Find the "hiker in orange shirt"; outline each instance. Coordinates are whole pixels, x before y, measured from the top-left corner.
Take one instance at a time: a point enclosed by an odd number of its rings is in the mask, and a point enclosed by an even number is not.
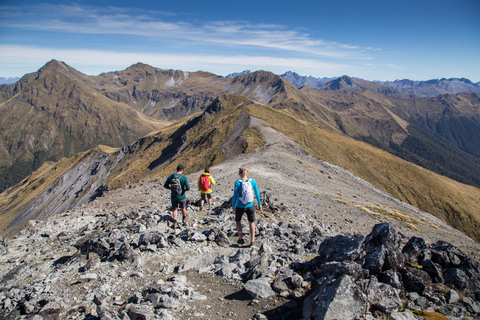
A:
[[[206,167],[203,174],[200,177],[198,181],[198,189],[200,190],[201,194],[201,204],[200,211],[203,210],[204,203],[208,198],[209,210],[212,210],[212,186],[215,185],[215,181],[213,177],[211,176],[209,167]]]

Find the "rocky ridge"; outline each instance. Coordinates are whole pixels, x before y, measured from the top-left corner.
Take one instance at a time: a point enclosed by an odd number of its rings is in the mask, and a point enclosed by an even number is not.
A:
[[[199,172],[188,175],[192,189],[188,194],[190,223],[175,232],[170,228],[169,192],[162,187],[164,179],[145,180],[110,192],[92,202],[44,221],[31,221],[30,226],[14,237],[1,239],[0,275],[2,279],[0,287],[0,315],[6,319],[234,319],[324,319],[361,318],[419,319],[425,314],[443,314],[455,320],[479,316],[480,288],[480,270],[478,262],[472,258],[480,252],[479,244],[430,215],[399,201],[338,167],[315,159],[281,136],[269,137],[270,144],[253,152],[235,157],[211,168],[217,183],[214,187],[214,210],[198,211],[196,186]],[[264,211],[257,213],[257,245],[250,247],[238,247],[230,200],[238,166],[247,166],[260,186]]]

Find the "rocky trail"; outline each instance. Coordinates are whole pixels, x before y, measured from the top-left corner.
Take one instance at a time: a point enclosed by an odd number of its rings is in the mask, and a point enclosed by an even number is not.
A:
[[[445,315],[452,319],[474,319],[480,316],[480,285],[479,244],[436,218],[396,199],[340,168],[313,158],[294,144],[274,136],[275,142],[247,154],[240,155],[212,168],[212,174],[217,183],[213,188],[214,209],[199,212],[197,182],[200,172],[187,175],[191,189],[187,194],[189,222],[178,231],[167,226],[171,215],[169,191],[163,188],[164,179],[145,180],[107,193],[93,201],[45,221],[31,221],[29,227],[15,236],[0,240],[0,317],[4,319],[329,319],[411,319]],[[259,185],[264,211],[257,211],[257,242],[253,247],[237,246],[237,233],[230,202],[239,166],[246,166]],[[244,232],[249,232],[244,217]]]

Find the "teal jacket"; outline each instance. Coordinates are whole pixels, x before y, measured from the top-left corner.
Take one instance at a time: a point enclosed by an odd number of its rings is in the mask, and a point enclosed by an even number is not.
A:
[[[182,200],[186,199],[186,197],[185,192],[190,190],[190,188],[187,177],[183,175],[182,174],[180,178],[180,182],[182,189],[182,194],[179,195],[175,197],[171,194],[171,199]],[[175,173],[169,176],[164,184],[164,188],[169,189],[170,191],[170,186],[171,180],[175,174],[176,175],[178,176],[180,174]]]
[[[243,202],[239,200],[239,196],[241,195],[242,187],[242,183],[238,179],[235,183],[234,187],[234,191],[232,199],[232,208],[234,211],[236,207],[242,208],[246,208],[251,207],[254,205],[254,201],[248,204],[244,204]],[[257,200],[259,206],[261,206],[261,203],[260,196],[257,184],[255,180],[253,179],[249,179],[251,180],[251,184],[254,192],[255,197]]]

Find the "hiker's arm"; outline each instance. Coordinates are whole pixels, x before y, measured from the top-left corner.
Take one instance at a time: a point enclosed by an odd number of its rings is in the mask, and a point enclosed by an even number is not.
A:
[[[170,191],[170,180],[169,178],[171,177],[167,178],[166,182],[164,183],[164,187],[165,189],[169,189]]]
[[[213,177],[211,175],[210,178],[210,183],[212,186],[215,185],[215,181]]]
[[[254,179],[253,189],[254,187],[255,196],[257,200],[259,207],[262,207],[261,200],[257,184],[255,180]]]
[[[183,190],[187,191],[191,190],[190,189],[189,183],[187,178],[185,176],[185,189]]]
[[[240,182],[238,181],[236,181],[234,185],[234,190],[232,198],[232,210],[235,210],[236,206],[237,198],[238,198],[238,194],[237,189],[239,188]]]

